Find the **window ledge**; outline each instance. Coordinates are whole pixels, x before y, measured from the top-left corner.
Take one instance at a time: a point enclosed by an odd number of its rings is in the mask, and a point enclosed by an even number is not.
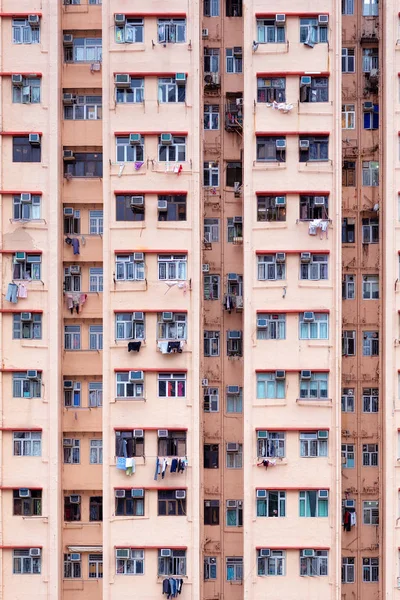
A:
[[[139,229],[144,229],[146,228],[145,221],[116,221],[114,224],[109,227],[112,230],[117,230],[122,229],[124,230],[128,228]]]
[[[297,398],[295,402],[299,405],[308,406],[319,406],[321,407],[332,408],[332,399],[325,399],[327,400],[318,399],[312,400],[314,399],[305,399]]]
[[[286,220],[285,222],[279,221],[257,221],[258,225],[252,227],[252,230],[265,230],[265,225],[269,225],[268,226],[272,225],[277,229],[281,228],[282,229],[288,229],[288,224]]]
[[[329,284],[329,279],[327,280],[306,280],[311,282],[309,283],[303,283],[299,282],[298,287],[303,288],[310,288],[314,289],[318,287],[325,289],[333,289],[333,286]],[[321,282],[328,282],[324,285],[321,285]],[[319,285],[312,285],[316,283]],[[314,311],[318,313],[318,310]],[[302,281],[306,281],[304,280],[299,280]]]
[[[114,398],[115,402],[125,401],[134,402],[138,401],[139,402],[146,402],[146,398],[144,397],[116,397]]]
[[[271,457],[258,457],[257,459],[257,463],[261,462],[263,460],[276,460],[276,464],[272,467],[271,465],[271,468],[274,468],[278,466],[284,466],[289,464],[287,458]]]
[[[287,165],[286,162],[270,161],[254,161],[253,164],[253,170],[278,170],[287,169]]]
[[[128,52],[142,52],[146,51],[146,47],[145,43],[128,43],[124,42],[120,43],[115,42],[117,47],[113,48],[111,48],[107,51],[115,53]]]

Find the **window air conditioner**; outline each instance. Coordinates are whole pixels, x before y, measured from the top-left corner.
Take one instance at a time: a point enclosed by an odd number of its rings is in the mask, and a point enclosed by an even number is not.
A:
[[[301,76],[300,81],[300,85],[303,86],[310,86],[312,82],[312,77],[310,76]]]
[[[318,498],[323,499],[328,499],[329,495],[329,490],[319,490],[318,493]]]
[[[231,330],[227,332],[227,339],[230,340],[238,340],[242,338],[242,332],[238,330]]]
[[[29,556],[32,557],[39,557],[41,554],[41,548],[30,548],[29,551]]]
[[[324,206],[325,204],[325,197],[323,196],[315,196],[314,199],[314,206]]]
[[[75,160],[74,153],[72,150],[63,149],[63,160],[66,161],[71,161]]]
[[[133,488],[132,490],[131,488],[131,496],[135,498],[143,498],[144,496],[144,489]]]
[[[312,372],[310,371],[312,370],[302,370],[300,373],[300,378],[303,380],[307,380],[311,379]]]
[[[231,386],[227,386],[227,394],[230,395],[236,395],[240,393],[240,386],[234,385],[229,385]]]
[[[284,139],[280,139],[276,140],[276,149],[283,150],[281,149],[286,149],[286,140]]]
[[[175,81],[178,83],[179,82],[186,82],[186,73],[176,73],[175,77]]]
[[[116,549],[116,558],[123,559],[129,559],[131,554],[130,549],[128,548],[118,548],[120,549]]]
[[[355,508],[356,504],[356,501],[354,500],[345,500],[344,503],[344,507],[347,508]]]
[[[19,491],[19,497],[22,498],[27,498],[31,496],[31,494],[30,489],[26,488],[20,488]]]
[[[34,379],[32,380],[38,379],[38,371],[36,370],[27,370],[27,371],[26,375],[27,379]]]
[[[278,23],[285,23],[286,19],[286,15],[284,14],[276,14],[275,17],[275,22]]]
[[[23,84],[23,78],[22,74],[12,74],[11,77],[12,84],[16,86],[22,86]]]
[[[260,554],[260,557],[269,557],[270,555],[270,549],[263,548],[259,550]]]
[[[228,273],[227,278],[228,281],[233,282],[237,282],[238,280],[238,275],[235,273]]]
[[[161,211],[167,211],[168,207],[168,202],[165,200],[158,200],[158,210]]]
[[[238,452],[239,450],[239,444],[237,443],[229,442],[226,444],[226,448],[227,452]]]
[[[305,557],[313,557],[315,553],[313,549],[303,549],[302,551],[302,555]]]
[[[173,137],[171,133],[161,133],[160,138],[160,143],[163,145],[171,145],[173,140]]]
[[[69,556],[70,561],[75,562],[80,561],[81,559],[81,554],[79,553],[71,553],[67,556]]]
[[[175,493],[175,498],[178,499],[185,499],[186,497],[186,490],[176,490]]]
[[[20,198],[21,203],[30,203],[32,198],[31,193],[21,193]]]
[[[314,313],[310,311],[307,311],[303,313],[303,322],[314,322],[315,318],[315,317]]]
[[[63,104],[66,105],[72,105],[76,103],[76,95],[69,93],[64,93],[63,96]]]
[[[63,441],[63,447],[72,447],[73,445],[73,439],[71,438],[64,438]]]
[[[203,39],[207,39],[209,35],[209,32],[207,28],[203,28],[205,29],[202,29],[202,37]]]
[[[275,379],[278,380],[284,380],[286,376],[286,374],[285,370],[277,370],[275,373]]]
[[[124,489],[116,489],[115,492],[115,497],[118,498],[125,498],[126,492]]]
[[[40,23],[40,19],[39,15],[35,15],[31,14],[32,15],[28,15],[28,23],[30,26],[31,27],[38,27]]]
[[[72,46],[73,44],[73,35],[71,34],[64,34],[63,37],[63,45],[66,46]]]
[[[229,508],[237,508],[238,504],[238,501],[236,500],[227,500],[226,503],[226,507]]]
[[[172,551],[169,549],[160,549],[160,556],[163,557],[170,557],[172,555]]]
[[[79,495],[70,495],[70,503],[73,504],[79,504],[81,500],[81,496]]]
[[[64,207],[63,212],[64,216],[69,217],[73,217],[74,215],[74,208],[72,207]]]
[[[278,252],[276,255],[275,259],[277,263],[281,263],[285,262],[286,258],[286,253],[282,252]]]
[[[374,107],[374,103],[369,101],[370,102],[364,102],[363,106],[363,110],[367,112],[372,111]]]
[[[329,435],[329,430],[319,430],[317,434],[318,439],[328,439]]]
[[[144,379],[144,372],[142,371],[129,371],[129,381],[132,382],[138,382],[136,381],[142,382]]]
[[[64,380],[63,385],[63,389],[66,390],[73,390],[74,388],[74,384],[73,380]]]
[[[33,146],[40,146],[40,134],[38,133],[30,133],[29,136],[29,143]]]
[[[209,383],[209,380],[205,378],[203,379],[202,380],[202,387],[208,387]]]
[[[28,312],[22,312],[20,316],[21,322],[28,322],[32,321],[32,313]]]
[[[258,489],[260,490],[256,490],[256,497],[259,498],[266,498],[267,496],[267,491],[264,489]]]
[[[242,224],[243,222],[243,217],[241,216],[236,216],[234,217],[233,218],[233,224]]]
[[[18,263],[19,262],[24,262],[26,259],[26,253],[24,252],[15,252],[14,255],[14,262]]]
[[[257,438],[260,439],[267,439],[268,435],[268,431],[264,430],[261,430],[257,431]]]
[[[159,438],[164,438],[168,437],[168,430],[161,430],[163,429],[159,430],[158,431],[157,433]]]
[[[130,133],[129,136],[129,143],[131,146],[136,145],[141,145],[142,141],[142,137],[140,133]]]
[[[124,25],[126,21],[126,17],[125,14],[114,14],[114,21],[116,25]]]
[[[70,265],[70,271],[71,275],[79,275],[81,273],[81,269],[80,265]]]
[[[257,327],[260,329],[264,329],[268,327],[268,320],[264,318],[258,318],[257,321]]]
[[[300,255],[300,261],[303,263],[307,263],[311,262],[311,258],[312,256],[310,252],[302,252]]]
[[[299,146],[300,150],[305,151],[309,149],[310,144],[309,140],[299,140]]]
[[[162,321],[165,322],[169,322],[173,321],[173,313],[171,312],[162,312]]]
[[[279,196],[275,197],[275,206],[279,207],[280,206],[286,206],[286,197],[284,196]]]
[[[133,432],[133,437],[136,438],[143,438],[144,436],[144,430],[142,429],[134,429]]]
[[[326,15],[318,15],[318,23],[321,24],[327,24],[329,21],[329,15],[325,14]]]
[[[144,197],[142,196],[131,196],[130,202],[130,206],[132,207],[139,206],[143,206],[144,204]]]
[[[116,88],[130,88],[131,84],[131,76],[128,74],[116,74],[114,78],[114,81]]]
[[[204,273],[208,273],[210,269],[210,265],[208,264],[202,264],[202,272]]]
[[[144,253],[142,252],[134,252],[133,257],[133,261],[136,262],[143,262],[144,260]]]

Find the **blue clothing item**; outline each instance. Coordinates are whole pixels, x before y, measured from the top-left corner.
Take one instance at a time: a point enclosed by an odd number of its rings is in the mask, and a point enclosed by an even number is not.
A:
[[[79,255],[80,253],[80,243],[78,238],[73,238],[72,240],[73,254],[75,255]]]
[[[172,578],[169,579],[170,585],[170,594],[172,598],[176,597],[177,593],[177,583],[176,579]]]
[[[157,456],[156,461],[156,465],[154,479],[156,482],[158,478],[159,469],[160,461],[159,463],[159,459]]]
[[[171,463],[170,472],[176,472],[178,467],[178,459],[172,459]]]
[[[6,301],[13,303],[17,303],[18,301],[17,294],[18,290],[18,286],[16,284],[10,283],[8,285],[7,292],[5,298]]]
[[[116,462],[116,468],[122,470],[126,471],[126,458],[124,457],[117,457]]]

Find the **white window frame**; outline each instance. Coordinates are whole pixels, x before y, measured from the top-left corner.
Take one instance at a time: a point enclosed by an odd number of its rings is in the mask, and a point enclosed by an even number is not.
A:
[[[300,458],[328,457],[329,443],[329,439],[322,439],[318,438],[318,432],[309,432],[305,431],[299,433],[300,447]]]
[[[207,17],[219,17],[220,15],[220,0],[204,0],[204,16]]]
[[[116,575],[144,575],[145,557],[145,551],[140,549],[131,549],[130,559],[122,559],[116,558]]]
[[[342,15],[354,15],[354,0],[342,0]]]
[[[353,413],[355,412],[355,388],[343,388],[341,398],[341,408],[342,412]]]
[[[203,223],[204,227],[204,241],[207,243],[218,243],[220,240],[220,218],[205,218]]]
[[[362,223],[362,244],[372,244],[379,243],[379,219],[370,219],[366,218],[368,219],[363,219]]]
[[[89,553],[88,558],[88,579],[101,579],[103,576],[103,554]]]
[[[243,557],[226,557],[226,580],[229,582],[243,582],[243,572],[244,568],[243,561]],[[233,570],[233,577],[228,577],[229,570]]]
[[[374,500],[372,501],[363,501],[363,509],[362,507],[363,515],[363,525],[370,525],[375,526],[379,525],[379,500]]]
[[[220,184],[219,165],[217,165],[213,162],[204,162],[203,167],[203,186],[206,187],[217,188]]]
[[[379,300],[379,275],[362,275],[362,300]]]
[[[20,221],[41,220],[41,195],[31,194],[31,199],[29,203],[21,202],[21,195],[19,194],[13,196],[13,220]]]
[[[74,104],[64,106],[64,120],[98,120],[102,119],[102,96],[97,94],[91,95],[78,95]]]
[[[103,267],[89,267],[89,291],[96,293],[103,293]]]
[[[79,63],[90,63],[101,62],[102,58],[102,38],[94,38],[90,37],[86,38],[79,38],[75,37],[73,41],[73,48],[65,48],[65,52],[66,62]]]
[[[185,162],[187,154],[187,136],[182,135],[172,135],[172,143],[167,145],[162,143],[161,138],[159,136],[158,145],[158,162]]]
[[[362,560],[363,582],[366,583],[375,583],[379,582],[379,557],[363,557]]]
[[[40,25],[37,27],[31,27],[28,22],[28,19],[24,17],[20,18],[12,18],[12,40],[13,44],[40,44]]]
[[[302,551],[300,551],[300,576],[328,576],[328,550],[314,550],[314,557],[302,556]]]
[[[137,145],[131,145],[129,141],[129,136],[116,136],[116,162],[119,164],[123,164],[127,162],[144,162],[144,143]],[[119,153],[122,153],[122,157],[119,158]]]
[[[285,43],[286,39],[285,38],[285,25],[282,25],[276,22],[274,18],[267,18],[257,19],[256,23],[257,31],[257,42],[261,44],[274,43]]]
[[[89,213],[89,235],[96,235],[103,236],[103,210],[90,210]]]
[[[88,383],[88,404],[89,408],[102,407],[103,403],[103,385],[102,381],[94,381]]]
[[[158,373],[157,378],[157,397],[165,399],[166,398],[182,398],[186,397],[187,385],[187,377],[186,373],[182,372],[173,372],[169,373]],[[160,386],[162,382],[166,384],[165,387],[166,392],[163,396],[161,392]],[[184,391],[183,395],[178,393],[179,387],[181,385],[183,385]]]
[[[42,255],[40,254],[28,253],[25,260],[17,263],[13,263],[13,275],[12,279],[17,280],[28,280],[41,281],[41,269]],[[28,264],[31,267],[28,270]],[[13,259],[16,257],[13,255]]]
[[[29,556],[29,549],[22,549],[15,548],[13,551],[13,574],[25,575],[26,574],[41,574],[41,556],[35,557]]]
[[[81,329],[80,325],[70,325],[68,326],[64,326],[64,349],[67,351],[77,351],[81,350]]]
[[[98,438],[90,440],[89,457],[89,464],[103,464],[103,440]]]
[[[378,0],[362,0],[362,16],[367,17],[374,17],[379,15],[379,9]]]
[[[72,561],[71,558],[68,558],[68,554],[64,553],[63,570],[63,579],[82,579],[83,576],[82,571],[82,560],[76,561]]]
[[[212,413],[215,412],[219,412],[219,387],[204,387],[203,390],[203,408],[204,412]]]
[[[40,457],[42,454],[42,432],[32,431],[26,430],[28,431],[13,431],[13,456],[21,456]],[[32,451],[36,448],[36,452]],[[22,436],[24,437],[17,437]]]
[[[378,467],[379,465],[379,444],[363,444],[362,449],[362,454],[363,466]]]
[[[116,87],[116,104],[142,104],[144,101],[144,93],[145,89],[144,78],[137,77],[131,78],[130,88],[120,88]]]
[[[70,465],[80,464],[80,439],[73,438],[72,441],[72,446],[67,446],[63,445],[63,464],[72,464]]]
[[[123,26],[115,26],[115,42],[119,44],[124,43],[144,43],[144,18],[128,18]]]
[[[145,320],[141,321],[134,321],[134,312],[127,312],[125,313],[117,313],[115,317],[115,325],[116,329],[115,334],[115,340],[145,340]]]
[[[341,446],[342,468],[355,468],[355,445],[353,444],[342,444]],[[352,463],[352,466],[348,466],[349,459]]]
[[[370,357],[375,357],[379,356],[379,331],[363,331],[362,334],[363,334],[362,355]]]
[[[203,60],[204,64],[204,73],[218,73],[220,69],[220,52],[219,48],[211,48],[205,47],[204,50]]]
[[[180,44],[185,43],[186,41],[187,26],[185,18],[173,18],[159,18],[157,24],[157,40],[159,44],[175,43]]]
[[[300,379],[300,394],[299,399],[304,400],[328,400],[328,395],[329,373],[324,373],[312,372],[311,379],[305,380]]]
[[[379,413],[379,388],[363,388],[362,396],[363,406],[362,413]]]
[[[267,320],[268,324],[267,328],[263,329],[257,328],[257,339],[264,340],[286,340],[286,313],[258,313],[256,318],[263,318]]]
[[[354,300],[356,296],[356,275],[345,275],[344,278],[343,282],[344,294],[343,299],[350,300]]]
[[[243,413],[243,388],[240,386],[238,394],[226,394],[226,413],[228,414]]]
[[[329,313],[314,313],[314,322],[304,322],[304,313],[299,313],[299,340],[325,340],[329,339]]]
[[[267,431],[267,438],[257,438],[257,456],[264,458],[285,458],[286,448],[286,432],[271,431]]]
[[[12,102],[19,104],[37,104],[41,102],[41,77],[23,77],[22,85],[12,85]]]
[[[133,382],[129,381],[129,371],[122,372],[116,372],[116,399],[140,399],[144,398],[144,381],[137,382]],[[128,393],[129,390],[132,393]]]
[[[226,48],[226,74],[239,74],[243,72],[243,53],[240,55],[234,55],[234,48]]]
[[[311,261],[308,263],[304,263],[300,262],[300,274],[299,276],[300,280],[309,280],[313,281],[320,280],[328,280],[328,274],[329,254],[323,254],[311,253]]]
[[[203,296],[204,300],[220,300],[220,275],[203,275]]]
[[[355,557],[342,557],[342,583],[355,583]]]
[[[220,128],[220,109],[219,105],[209,104],[204,104],[204,113],[203,117],[204,125],[204,131],[218,131]]]
[[[275,372],[271,372],[269,373],[257,373],[256,375],[257,379],[256,383],[257,387],[257,399],[285,399],[286,395],[286,379],[278,380],[276,377]]]
[[[89,326],[89,350],[99,351],[103,349],[103,326],[98,324]]]
[[[342,129],[347,130],[355,130],[356,119],[355,104],[342,104]]]
[[[346,47],[342,48],[342,73],[355,73],[355,48],[349,48]]]
[[[162,313],[159,313],[157,319],[157,341],[168,341],[187,340],[187,313],[182,313],[174,312],[172,321],[164,322],[162,319]]]
[[[168,576],[177,577],[186,575],[186,550],[178,550],[172,549],[172,557],[160,557],[160,549],[158,552],[158,570],[157,572],[158,576]]]
[[[159,254],[157,258],[158,264],[158,281],[185,281],[187,278],[187,254],[179,254],[173,255],[163,254]]]
[[[286,280],[286,260],[283,262],[276,262],[276,256],[275,252],[270,254],[257,255],[257,278],[259,281]]]
[[[116,254],[116,262],[115,266],[116,278],[117,281],[145,281],[145,261],[134,261],[134,254]]]
[[[203,348],[204,357],[216,357],[220,356],[220,331],[212,330],[204,330],[203,334],[204,340],[204,350]]]
[[[356,356],[356,330],[342,330],[342,356]]]
[[[379,187],[379,163],[376,161],[362,161],[362,185],[365,187]]]
[[[158,100],[160,104],[167,104],[186,103],[186,82],[182,81],[176,81],[176,77],[164,77],[158,79]]]
[[[229,469],[242,469],[243,467],[243,448],[242,444],[239,444],[239,450],[238,450],[234,452],[226,451],[226,468]]]
[[[262,577],[275,576],[285,576],[286,572],[286,552],[283,550],[270,550],[270,556],[268,557],[261,556],[261,550],[258,550],[258,562],[257,560],[258,570],[257,575]]]
[[[33,380],[27,378],[26,372],[22,371],[20,372],[14,372],[12,378],[13,376],[12,388],[13,392],[12,397],[15,398],[41,398],[42,380],[42,374],[38,373],[37,379]]]

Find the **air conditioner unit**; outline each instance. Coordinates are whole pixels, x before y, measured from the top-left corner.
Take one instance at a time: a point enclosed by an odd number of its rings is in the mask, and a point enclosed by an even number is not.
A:
[[[69,217],[73,217],[74,215],[74,208],[72,207],[64,207],[63,212],[64,216]]]
[[[40,23],[40,19],[39,15],[28,15],[28,23],[30,26],[31,27],[38,27]]]
[[[276,255],[275,259],[277,263],[284,263],[286,259],[286,253],[282,252],[277,252]]]
[[[300,378],[303,380],[307,380],[311,379],[312,372],[310,371],[312,370],[302,370],[300,373]]]
[[[227,276],[227,280],[230,282],[237,282],[238,280],[238,275],[235,273],[228,273]]]
[[[209,380],[205,378],[203,379],[202,380],[202,387],[208,387],[209,383]]]
[[[303,313],[303,322],[314,322],[315,318],[314,313],[310,311],[307,311]]]
[[[116,558],[123,559],[129,559],[131,554],[130,549],[126,548],[119,548],[121,549],[116,549]]]
[[[27,370],[26,375],[27,379],[32,379],[34,380],[38,379],[38,371],[36,370]]]
[[[321,24],[327,24],[329,21],[329,15],[325,14],[326,15],[318,15],[318,23]]]
[[[315,553],[313,549],[303,549],[302,551],[302,555],[305,557],[313,557]]]
[[[236,216],[234,217],[233,218],[233,224],[242,224],[243,222],[243,217],[241,216]]]
[[[227,386],[226,390],[228,395],[236,395],[240,393],[240,386],[234,385],[229,385],[231,386]]]
[[[317,434],[318,439],[328,439],[329,435],[329,430],[319,430]]]
[[[23,84],[23,78],[22,74],[12,74],[11,77],[11,81],[13,85],[18,86],[22,86]]]
[[[172,550],[168,549],[160,549],[160,556],[163,557],[170,557],[172,554]]]
[[[63,150],[63,160],[66,161],[71,161],[75,160],[74,153],[72,150]]]
[[[319,490],[318,493],[318,498],[323,499],[328,499],[329,497],[329,490]]]
[[[299,140],[299,146],[300,150],[304,151],[309,149],[310,144],[309,140]]]
[[[275,206],[279,207],[280,206],[286,206],[286,197],[284,196],[279,196],[275,197]]]
[[[114,14],[114,21],[116,25],[124,25],[126,21],[126,17],[125,14]]]
[[[115,492],[115,497],[118,498],[125,498],[126,494],[126,491],[123,489],[116,489]]]
[[[173,321],[173,313],[171,312],[162,312],[162,321],[165,322],[169,322]]]
[[[29,136],[29,143],[34,146],[40,146],[40,134],[38,133],[30,133]]]
[[[236,310],[241,309],[243,309],[243,296],[236,296]]]
[[[26,253],[24,252],[15,252],[14,255],[14,262],[24,262],[26,259]]]
[[[227,332],[227,339],[230,340],[238,340],[242,338],[242,332],[238,330],[231,330]]]
[[[131,496],[135,498],[143,498],[144,496],[144,489],[140,489],[134,488],[135,489],[131,489]]]
[[[257,438],[260,439],[267,439],[268,435],[268,431],[264,430],[261,430],[257,431]]]
[[[136,206],[143,206],[144,204],[144,197],[142,196],[131,196],[130,203],[130,205],[131,207]]]
[[[70,265],[70,271],[71,275],[79,275],[81,273],[81,269],[80,265]]]
[[[32,321],[32,313],[28,312],[22,312],[20,316],[21,322],[28,322]]]
[[[355,508],[356,504],[356,501],[354,500],[345,500],[344,503],[344,507],[347,508]]]
[[[20,488],[19,491],[19,497],[22,498],[27,498],[31,496],[31,494],[30,489],[26,488]]]
[[[278,380],[284,380],[286,376],[286,374],[285,370],[276,370],[275,375],[275,379]]]
[[[238,452],[239,450],[239,444],[237,443],[229,442],[226,444],[226,448],[227,452]]]
[[[136,262],[143,262],[144,260],[144,253],[142,252],[134,252],[133,255],[133,261]]]
[[[259,550],[260,557],[269,557],[270,555],[270,549],[263,548]]]
[[[158,200],[158,210],[161,211],[167,211],[168,207],[168,202],[165,200]]]
[[[142,429],[134,429],[133,432],[133,437],[136,438],[143,438],[144,436],[144,430]]]
[[[227,500],[226,503],[226,507],[229,508],[237,508],[238,504],[238,501],[236,500]]]
[[[364,102],[363,107],[364,111],[372,111],[374,108],[374,103],[369,101],[368,102]]]
[[[220,85],[220,77],[219,73],[213,72],[215,73],[211,73],[211,83],[216,86]]]
[[[41,556],[41,548],[30,548],[29,551],[29,556],[32,557],[37,557]]]
[[[203,28],[205,29],[202,29],[202,37],[203,39],[207,39],[209,35],[209,32],[207,28]]]
[[[71,34],[64,34],[63,37],[63,45],[66,46],[72,46],[73,44],[73,35]]]
[[[276,14],[275,17],[275,22],[278,23],[285,23],[286,19],[286,15],[284,14]]]
[[[161,133],[160,138],[160,143],[163,145],[171,145],[173,140],[173,137],[171,133]]]
[[[64,438],[63,441],[63,447],[72,447],[73,445],[73,439],[71,438]]]
[[[315,196],[314,199],[314,206],[324,206],[325,204],[325,197],[323,196]]]
[[[144,372],[142,371],[129,371],[129,380],[130,382],[134,382],[138,381],[140,382],[144,380]]]
[[[264,489],[258,489],[260,490],[256,490],[256,498],[266,498],[267,496],[267,491]]]
[[[168,430],[166,430],[160,429],[162,430],[158,430],[157,435],[158,433],[158,438],[164,438],[168,437]]]
[[[312,77],[310,76],[301,76],[300,81],[300,86],[310,86],[312,82]]]
[[[208,264],[202,264],[202,272],[204,273],[208,273],[210,269],[210,265]]]
[[[257,321],[257,327],[260,329],[264,329],[268,327],[268,320],[264,318],[258,318]]]
[[[176,490],[175,493],[175,498],[178,499],[185,499],[186,497],[186,490]]]
[[[81,496],[79,495],[70,495],[69,499],[71,504],[79,504],[81,500]]]
[[[142,141],[142,137],[140,133],[130,133],[129,136],[129,143],[131,146],[136,145],[141,145]]]
[[[186,73],[176,73],[175,76],[175,80],[177,83],[182,82],[186,82]]]
[[[114,78],[114,81],[116,88],[130,88],[131,84],[131,76],[128,74],[116,74]]]
[[[63,96],[63,104],[66,105],[73,105],[76,101],[76,95],[69,93],[64,93]]]
[[[311,262],[311,258],[312,256],[310,252],[302,252],[300,255],[300,261],[303,263],[307,263]]]
[[[73,390],[74,388],[74,384],[73,380],[64,380],[63,385],[63,389],[66,390]]]
[[[71,553],[67,556],[69,556],[70,561],[75,562],[80,561],[81,559],[81,554],[79,553]]]
[[[277,140],[276,141],[276,148],[281,150],[286,148],[286,140],[284,139],[279,139]]]

